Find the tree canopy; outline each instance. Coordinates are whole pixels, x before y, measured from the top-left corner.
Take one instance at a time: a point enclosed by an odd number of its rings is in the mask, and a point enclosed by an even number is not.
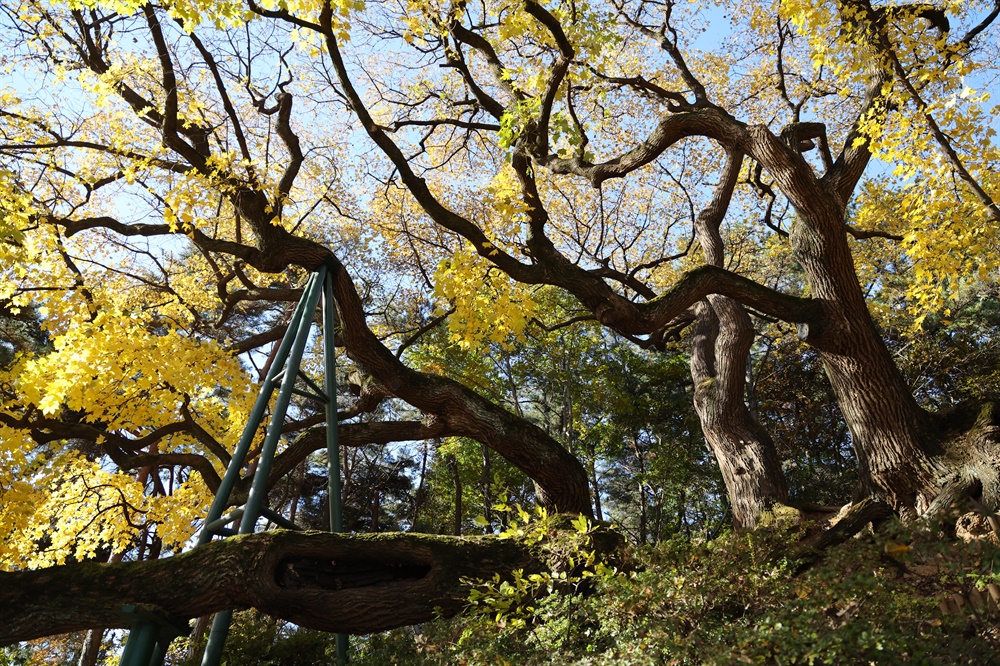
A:
[[[147,603],[185,619],[228,607],[255,607],[317,629],[366,632],[431,618],[436,606],[457,611],[469,572],[508,572],[539,560],[524,546],[416,535],[420,531],[457,535],[505,527],[507,501],[613,521],[639,543],[695,530],[752,529],[778,507],[872,499],[908,521],[972,500],[1000,531],[1000,420],[995,391],[1000,163],[991,98],[1000,59],[996,2],[918,3],[792,0],[773,2],[322,0],[30,0],[1,4],[0,179],[0,549],[0,600],[24,614],[0,634],[5,642],[76,629],[115,626],[121,603]],[[325,263],[333,273],[346,501],[354,530],[412,532],[382,539],[285,534],[236,540],[178,558],[205,515],[307,275]],[[308,526],[321,526],[323,412],[307,400],[296,403],[271,478],[270,505]],[[357,547],[352,565],[379,564],[379,573],[351,571],[352,589],[324,587],[323,578],[277,590],[275,567]],[[220,582],[199,594],[198,577],[159,596],[138,592],[140,575],[182,581],[187,561]],[[73,577],[63,593],[87,602],[65,617],[31,599]],[[322,369],[318,344],[303,363]],[[356,605],[350,618],[335,610],[344,598]],[[248,469],[235,495],[249,492]]]

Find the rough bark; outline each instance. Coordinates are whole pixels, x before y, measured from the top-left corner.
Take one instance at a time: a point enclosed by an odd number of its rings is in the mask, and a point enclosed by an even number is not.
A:
[[[969,402],[937,415],[936,424],[944,453],[934,461],[940,472],[936,480],[941,489],[926,512],[934,516],[950,509],[955,505],[966,506],[964,500],[971,498],[975,510],[985,515],[992,528],[1000,537],[1000,517],[996,514],[1000,504],[1000,403],[995,398]]]
[[[825,530],[809,537],[794,548],[790,559],[798,561],[797,574],[805,571],[821,559],[825,550],[846,541],[871,524],[877,524],[892,515],[893,511],[886,503],[870,497],[846,507],[836,524]]]
[[[750,411],[745,400],[747,386],[746,363],[755,334],[751,320],[740,303],[726,296],[712,295],[697,304],[690,365],[694,388],[694,403],[706,440],[718,463],[732,505],[734,526],[738,529],[751,529],[756,526],[758,517],[773,506],[787,502],[787,487],[776,448],[769,434]],[[738,177],[743,158],[741,151],[729,149],[725,167],[711,204],[701,212],[695,222],[696,235],[703,249],[707,264],[722,267],[725,261],[725,250],[720,228]]]
[[[748,154],[773,178],[774,185],[798,212],[790,237],[794,255],[804,270],[811,298],[778,307],[776,296],[739,284],[709,265],[696,281],[692,271],[668,292],[641,307],[609,294],[595,283],[576,288],[557,273],[553,281],[569,289],[607,325],[625,333],[649,332],[653,317],[666,312],[675,317],[677,304],[700,292],[695,301],[711,294],[732,298],[785,321],[800,322],[802,338],[818,349],[854,440],[862,476],[869,489],[885,498],[895,510],[911,515],[925,509],[938,492],[941,448],[929,415],[918,406],[894,363],[869,314],[847,242],[846,208],[871,156],[857,127],[871,114],[885,113],[884,90],[892,75],[885,63],[860,44],[859,55],[868,59],[870,81],[854,132],[849,132],[836,162],[824,158],[825,174],[820,178],[801,153],[812,143],[799,141],[794,131],[780,137],[763,125],[745,125],[706,99],[703,92],[695,102],[672,108],[649,135],[638,140],[634,148],[596,163],[580,157],[564,158],[532,154],[533,159],[556,173],[575,174],[597,185],[606,179],[623,177],[649,163],[690,135],[705,137]],[[533,255],[556,266],[560,260],[535,250]],[[822,125],[814,122],[808,129],[824,141]],[[700,284],[696,290],[682,283],[690,278]],[[675,63],[682,72],[687,68],[676,56]],[[540,228],[544,213],[535,213]],[[564,258],[561,272],[570,275]]]
[[[858,460],[860,476],[870,492],[878,492],[897,510],[910,513],[924,509],[936,492],[934,456],[941,453],[931,430],[931,418],[917,404],[910,389],[905,383],[870,315],[855,270],[843,223],[844,212],[830,195],[814,201],[807,214],[801,214],[791,233],[792,247],[806,274],[812,294],[824,304],[824,322],[819,328],[800,328],[801,336],[819,351],[829,380],[851,434]]]
[[[787,502],[787,487],[775,445],[769,434],[750,413],[744,401],[743,387],[746,352],[753,337],[749,318],[739,305],[731,301],[721,305],[731,308],[727,314],[735,317],[724,326],[710,303],[699,304],[692,344],[691,374],[695,384],[695,405],[706,440],[718,463],[732,505],[734,526],[738,529],[751,529],[756,526],[758,517],[773,506]]]
[[[997,472],[1000,467],[997,421],[992,402],[970,404],[948,414],[934,415],[920,408],[896,366],[870,314],[858,280],[842,220],[845,212],[831,192],[803,207],[790,235],[794,253],[805,271],[812,294],[824,304],[823,323],[817,327],[800,326],[800,336],[818,350],[842,413],[850,430],[865,494],[878,496],[905,518],[941,511],[960,499],[982,495],[993,509],[998,507]]]
[[[129,604],[183,621],[227,609],[255,608],[304,627],[344,633],[371,633],[451,615],[460,610],[468,593],[464,578],[490,578],[495,572],[505,576],[515,569],[535,572],[549,566],[537,552],[515,541],[484,537],[464,538],[408,534],[349,536],[318,532],[292,532],[278,530],[212,542],[176,557],[137,563],[79,563],[38,570],[0,573],[0,645],[56,634],[99,627],[127,627],[132,620],[121,610]]]

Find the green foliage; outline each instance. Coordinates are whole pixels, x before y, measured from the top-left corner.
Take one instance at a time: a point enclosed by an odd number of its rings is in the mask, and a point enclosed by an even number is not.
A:
[[[589,321],[547,332],[534,328],[513,347],[491,344],[472,350],[447,343],[441,330],[430,333],[407,353],[416,365],[449,375],[544,429],[580,458],[590,474],[592,492],[600,493],[600,518],[608,519],[635,542],[655,542],[679,532],[717,532],[726,521],[720,472],[707,449],[691,404],[688,356],[672,348],[663,353],[637,349]],[[492,505],[506,492],[516,503],[529,504],[533,491],[530,480],[499,456],[491,455],[476,442],[455,437],[440,444],[428,464],[426,501],[422,505],[415,531],[452,532],[455,503],[454,470],[449,466],[454,459],[462,489],[464,531],[476,530],[467,518],[481,514],[495,530],[505,529],[502,512],[493,512]],[[574,312],[569,301],[543,289],[535,296],[540,314],[557,322]]]
[[[802,535],[791,527],[748,535],[728,535],[710,542],[675,540],[629,553],[626,574],[609,568],[593,569],[585,587],[578,584],[582,576],[567,575],[568,585],[553,584],[558,578],[521,576],[505,584],[492,581],[477,588],[470,611],[457,620],[423,626],[420,633],[398,631],[380,636],[355,663],[432,664],[860,664],[864,663],[967,664],[995,663],[1000,645],[997,610],[945,612],[941,600],[999,579],[1000,549],[980,543],[944,542],[933,532],[894,525],[881,530],[878,536],[865,535],[830,550],[819,564],[800,574],[798,562],[785,556],[789,540]]]
[[[517,569],[510,580],[503,580],[498,573],[485,582],[467,581],[472,587],[469,596],[469,614],[495,618],[495,622],[516,631],[531,626],[546,626],[552,617],[549,601],[559,595],[570,599],[582,590],[591,586],[598,578],[608,578],[618,575],[618,570],[604,562],[593,545],[591,537],[594,528],[590,520],[581,515],[569,522],[568,529],[558,530],[559,523],[566,520],[566,516],[550,517],[544,508],[537,507],[533,516],[522,508],[498,505],[496,510],[517,515],[508,521],[510,526],[499,534],[500,538],[514,539],[530,545],[538,545],[554,565],[553,570],[529,573]],[[460,642],[468,637],[464,633]]]
[[[23,666],[29,663],[32,652],[32,650],[24,644],[17,644],[0,648],[0,666]]]
[[[541,106],[541,97],[530,97],[517,102],[501,116],[501,127],[498,134],[500,147],[507,149],[514,144],[527,127],[535,118]]]
[[[841,414],[819,356],[791,335],[780,335],[766,341],[766,349],[756,369],[759,379],[755,387],[757,403],[761,422],[773,437],[783,462],[783,468],[792,501],[839,505],[852,495],[858,481],[850,434]]]
[[[505,526],[505,513],[496,511],[493,507],[508,500],[520,504],[530,504],[533,500],[534,490],[530,480],[518,469],[483,445],[467,438],[456,437],[447,439],[435,449],[429,463],[425,481],[426,487],[419,513],[412,529],[417,532],[436,533],[452,533],[455,520],[456,498],[455,471],[450,465],[456,465],[462,495],[462,514],[459,518],[463,533],[491,533]]]

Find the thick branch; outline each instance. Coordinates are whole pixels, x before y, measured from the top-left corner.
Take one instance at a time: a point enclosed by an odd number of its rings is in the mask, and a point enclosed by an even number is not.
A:
[[[436,127],[444,125],[448,125],[471,130],[496,131],[500,131],[500,125],[493,123],[471,121],[449,118],[437,118],[428,120],[412,119],[400,120],[394,121],[389,125],[389,129],[394,132],[403,127],[411,126],[432,127]]]
[[[227,609],[254,608],[304,627],[347,633],[370,633],[453,615],[462,607],[467,591],[463,578],[490,578],[495,572],[507,577],[515,568],[538,572],[544,565],[526,546],[510,540],[405,534],[349,536],[336,534],[277,530],[213,542],[178,556],[140,563],[80,563],[32,571],[0,572],[0,645],[61,633],[99,627],[127,627],[132,620],[120,611],[129,604],[160,612],[181,621]]]
[[[799,549],[799,572],[803,571],[817,561],[823,551],[844,542],[859,532],[872,522],[878,523],[892,515],[892,509],[885,503],[873,498],[866,498],[850,507],[835,525],[812,538]]]
[[[184,421],[172,423],[157,429],[140,438],[130,439],[111,431],[107,431],[86,423],[68,423],[51,418],[32,419],[28,417],[18,419],[8,414],[0,413],[0,422],[12,428],[29,429],[35,442],[44,443],[62,439],[82,439],[93,442],[102,441],[101,447],[116,464],[123,469],[135,469],[154,464],[187,466],[199,472],[210,489],[215,490],[220,482],[220,477],[206,457],[196,454],[147,454],[134,453],[159,442],[170,435],[182,432],[190,432],[207,446],[224,464],[228,463],[230,456],[218,443],[210,444],[215,441],[192,419],[186,417]]]
[[[197,141],[202,145],[192,146],[179,137],[178,104],[179,106],[177,83],[172,61],[159,21],[152,4],[143,5],[143,12],[161,64],[162,80],[165,102],[161,131],[164,146],[183,156],[191,164],[199,168],[204,167],[208,151],[207,141]]]
[[[327,250],[313,241],[294,236],[282,228],[268,222],[266,227],[259,228],[265,235],[259,235],[258,241],[264,250],[239,243],[210,237],[196,228],[189,229],[186,235],[203,250],[227,254],[242,260],[262,272],[279,273],[290,265],[298,265],[311,270],[318,268],[329,254]],[[184,235],[171,230],[167,224],[127,224],[110,217],[100,217],[83,220],[54,220],[65,227],[67,237],[88,229],[105,228],[124,236],[135,236],[150,237],[162,235]],[[267,205],[265,195],[248,189],[234,196],[237,205],[246,212],[257,213]]]
[[[630,334],[646,334],[663,327],[682,314],[692,305],[708,295],[717,294],[730,297],[762,313],[790,323],[807,323],[818,325],[823,316],[821,302],[815,299],[792,296],[772,289],[747,278],[715,266],[702,266],[687,273],[669,290],[648,303],[636,304],[622,299],[613,304],[598,306],[595,310],[595,314],[600,322]]]
[[[285,199],[289,194],[303,162],[304,158],[298,137],[291,128],[291,114],[293,103],[293,97],[290,93],[282,92],[277,97],[278,105],[277,126],[277,132],[289,151],[290,158],[278,186],[279,195],[276,205],[279,217]]]
[[[535,481],[537,498],[540,504],[553,507],[560,511],[592,515],[587,475],[578,459],[538,427],[502,408],[454,380],[413,370],[402,363],[368,328],[359,294],[345,268],[331,256],[330,261],[334,293],[343,327],[343,339],[349,355],[366,372],[395,395],[425,413],[434,415],[443,422],[449,431],[475,439],[492,448]]]
[[[563,30],[559,20],[533,0],[527,0],[524,5],[525,11],[548,29],[559,49],[559,55],[551,70],[551,74],[542,98],[535,143],[535,148],[540,155],[547,155],[549,150],[549,123],[553,106],[558,90],[568,71],[569,65],[575,56],[575,52]]]
[[[199,473],[207,486],[213,493],[217,491],[221,482],[221,478],[208,459],[199,454],[169,453],[146,453],[142,454],[119,456],[112,456],[116,464],[123,470],[132,470],[154,465],[161,467],[179,466],[191,468]]]
[[[628,152],[604,162],[592,163],[579,156],[564,158],[552,155],[542,157],[537,161],[556,174],[572,174],[584,177],[596,188],[606,180],[622,177],[652,162],[670,147],[683,139],[698,136],[710,137],[721,143],[737,145],[745,141],[745,126],[721,110],[713,108],[709,108],[665,116],[649,136]]]
[[[236,354],[241,354],[273,342],[279,341],[284,335],[287,330],[287,325],[280,325],[265,331],[245,338],[229,346],[226,350]]]
[[[457,42],[464,44],[479,52],[486,61],[493,76],[495,83],[504,90],[512,100],[522,100],[524,96],[512,83],[509,77],[505,76],[506,69],[489,41],[481,35],[468,29],[456,18],[449,27],[451,34]],[[487,96],[480,86],[476,84],[463,60],[460,70],[476,97],[484,104],[484,108],[498,119],[503,115],[503,108],[500,103]]]

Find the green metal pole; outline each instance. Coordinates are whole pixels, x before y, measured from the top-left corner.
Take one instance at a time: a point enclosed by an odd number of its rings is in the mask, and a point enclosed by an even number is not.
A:
[[[150,666],[151,661],[158,636],[159,630],[155,623],[147,620],[140,620],[133,625],[120,661],[120,666]]]
[[[267,486],[271,465],[292,393],[296,376],[312,322],[312,314],[316,309],[325,276],[325,268],[321,268],[319,272],[311,276],[266,379],[266,385],[262,388],[261,397],[267,390],[267,398],[262,401],[265,407],[273,390],[273,380],[284,366],[285,373],[259,460],[257,468],[240,525],[240,534],[247,534],[252,532],[259,516]],[[202,666],[218,666],[229,631],[233,613],[229,611],[222,611],[215,615],[202,661]],[[247,450],[256,428],[250,429],[249,425],[240,444],[247,440]],[[219,518],[225,506],[224,502],[214,517],[210,516],[213,520]],[[257,423],[261,420],[263,413],[261,408]],[[205,541],[212,539],[210,533]]]
[[[217,612],[214,617],[208,640],[204,652],[202,662],[202,666],[216,666],[220,663],[222,654],[229,631],[233,614],[231,610]]]
[[[306,301],[305,314],[300,320],[299,329],[291,348],[286,366],[286,370],[263,445],[239,530],[239,534],[248,534],[253,532],[257,520],[260,516],[264,498],[267,494],[269,477],[278,442],[282,433],[286,413],[289,405],[302,356],[312,324],[312,314],[316,311],[327,271],[324,264],[318,271],[316,280],[312,283],[302,300]]]
[[[327,424],[326,437],[328,457],[328,480],[330,519],[330,531],[337,533],[342,532],[341,479],[336,391],[335,320],[335,303],[333,298],[331,278],[324,281],[323,304],[323,325],[325,373],[324,390],[328,398],[326,406],[326,416]]]
[[[323,282],[323,326],[325,375],[324,388],[327,397],[326,410],[326,435],[328,459],[328,484],[331,533],[343,532],[340,457],[337,408],[335,329],[335,303],[332,290],[332,275],[328,274]],[[348,658],[348,637],[344,634],[336,634],[337,661],[340,666],[347,664]]]
[[[155,645],[153,653],[149,662],[149,666],[161,666],[164,664],[169,646],[173,639],[173,637],[161,633]]]
[[[349,637],[345,634],[335,634],[337,661],[337,666],[345,666],[349,660]]]
[[[301,320],[305,315],[305,296],[316,282],[316,274],[312,274],[305,285],[303,297],[296,306],[288,326],[266,376],[245,428],[217,492],[205,522],[206,526],[221,517],[227,507],[232,490],[239,476],[255,435],[274,390],[273,380],[283,366],[299,330]],[[198,545],[203,545],[212,540],[213,534],[204,528],[199,536]]]

